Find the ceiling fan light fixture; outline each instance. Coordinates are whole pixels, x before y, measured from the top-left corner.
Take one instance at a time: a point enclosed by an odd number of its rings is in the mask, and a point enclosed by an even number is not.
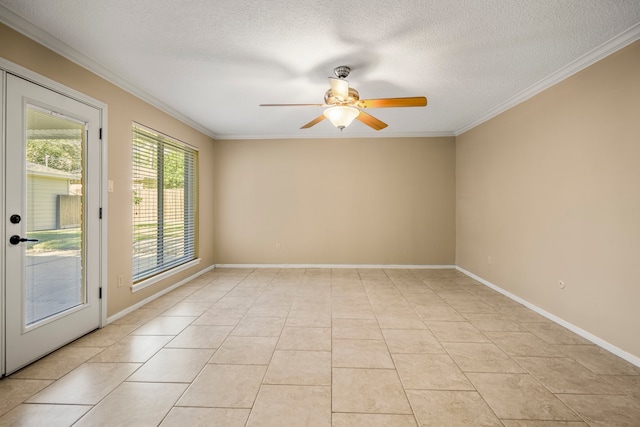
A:
[[[360,113],[360,112],[357,108],[348,106],[336,106],[328,108],[324,111],[324,116],[336,127],[341,130],[345,128],[350,125],[353,121]]]

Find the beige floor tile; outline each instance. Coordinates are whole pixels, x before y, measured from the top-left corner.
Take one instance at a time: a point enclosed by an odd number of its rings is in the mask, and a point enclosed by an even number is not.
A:
[[[631,396],[640,401],[640,376],[634,375],[627,375],[625,376],[602,376],[603,379],[617,387],[621,391]]]
[[[263,385],[256,399],[254,407],[247,423],[247,427],[276,427],[303,426],[314,427],[331,427],[331,387],[313,386],[267,385]]]
[[[179,317],[159,316],[146,323],[131,333],[131,335],[153,335],[157,336],[162,335],[177,335],[196,319],[196,317],[191,317],[181,316]]]
[[[495,307],[497,311],[510,317],[518,323],[531,323],[536,322],[541,323],[550,322],[550,320],[535,312],[529,309],[522,305],[510,303],[511,304],[500,304],[499,306]]]
[[[524,332],[526,329],[512,320],[507,316],[501,314],[489,313],[465,313],[464,317],[480,331],[512,332]]]
[[[159,426],[164,427],[182,427],[186,426],[193,427],[244,427],[249,416],[250,410],[246,409],[212,408],[196,408],[174,407]]]
[[[444,342],[489,342],[489,340],[483,333],[478,330],[469,322],[455,322],[429,321],[425,323],[439,341]]]
[[[297,297],[292,304],[289,316],[294,312],[319,312],[327,314],[331,318],[332,307],[331,298],[306,297],[304,298]],[[323,327],[326,325],[318,325]]]
[[[466,375],[487,403],[500,418],[513,419],[547,420],[580,421],[579,417],[531,376],[527,374],[479,373],[467,373]]]
[[[529,331],[544,341],[550,344],[584,345],[592,345],[591,342],[569,330],[557,324],[549,322],[542,323],[519,323]]]
[[[334,319],[338,318],[345,319],[376,319],[375,315],[372,309],[361,309],[349,307],[350,308],[338,309],[334,307],[332,309],[332,318]]]
[[[501,420],[505,427],[589,427],[586,423],[578,421],[577,422],[567,421],[546,421],[524,420]]]
[[[511,356],[526,357],[530,356],[543,357],[560,357],[564,356],[560,350],[556,347],[544,342],[530,332],[485,332],[485,334],[490,340],[504,351]]]
[[[147,382],[192,382],[214,353],[213,349],[181,349],[163,348],[148,361],[141,366],[133,375],[128,378],[128,381]]]
[[[383,336],[377,321],[373,319],[341,319],[335,318],[332,323],[332,334],[333,338],[360,339],[377,339],[382,340]]]
[[[178,303],[182,301],[185,297],[172,296],[168,295],[164,295],[144,305],[144,308],[151,309],[161,309],[165,310]]]
[[[408,315],[376,315],[379,324],[381,328],[388,329],[427,329],[427,328],[423,321],[416,315]],[[409,307],[407,310],[411,310]]]
[[[57,379],[71,371],[103,350],[103,348],[97,347],[82,347],[66,346],[11,375],[11,378],[34,379]]]
[[[455,310],[462,314],[467,313],[497,313],[497,311],[489,305],[477,298],[472,298],[468,299],[451,299],[447,301]]]
[[[62,378],[58,380],[26,401],[28,403],[76,404],[96,404],[135,371],[141,365],[134,363],[85,363]]]
[[[393,359],[398,373],[405,389],[459,390],[476,390],[455,363],[452,358],[447,355],[427,354],[394,354]]]
[[[331,312],[330,310],[291,310],[287,318],[285,325],[287,327],[313,327],[330,328],[332,323]]]
[[[332,418],[332,427],[416,427],[418,426],[413,415],[376,414],[364,414],[342,413],[333,413]]]
[[[232,326],[191,325],[187,327],[168,343],[165,347],[174,348],[189,348],[216,349],[221,345],[227,337],[233,328]]]
[[[284,318],[259,318],[254,317],[250,318],[245,318],[239,322],[230,335],[237,336],[252,336],[256,337],[267,336],[279,336],[283,328],[285,320]]]
[[[509,356],[495,345],[491,343],[442,343],[445,348],[461,369],[465,372],[526,373],[526,371],[520,366]]]
[[[381,340],[364,340],[342,339],[334,339],[332,350],[332,367],[339,367],[366,368],[380,368],[393,369],[394,365],[385,341]]]
[[[0,418],[0,426],[27,426],[68,427],[74,423],[88,411],[91,409],[91,406],[75,405],[56,405],[34,404],[22,404],[10,411]]]
[[[184,299],[184,302],[204,302],[213,304],[217,302],[227,294],[227,291],[219,288],[215,286],[204,286]]]
[[[88,362],[128,362],[141,363],[145,362],[150,358],[161,348],[171,340],[172,336],[127,336],[95,356]]]
[[[233,297],[225,296],[216,302],[214,305],[215,308],[232,309],[242,309],[246,311],[253,305],[256,299],[256,296],[250,297]]]
[[[496,413],[506,427],[584,427],[601,425],[633,425],[640,416],[640,369],[455,270],[305,269],[215,269],[52,354],[0,382],[0,424],[69,425],[81,417],[77,425],[123,424],[130,425],[254,425],[413,426],[497,425]]]
[[[567,394],[563,394],[558,397],[580,415],[590,426],[595,427],[627,426],[634,427],[640,425],[640,402],[628,396],[577,395]]]
[[[640,367],[637,367],[617,356],[601,348],[594,345],[561,345],[556,347],[566,355],[572,358],[596,374],[607,375],[640,375]]]
[[[222,364],[245,364],[268,365],[272,357],[278,338],[276,337],[241,337],[229,336],[211,359],[209,363]]]
[[[331,328],[288,327],[284,326],[276,348],[280,350],[304,350],[331,351]]]
[[[276,350],[270,363],[263,381],[266,384],[310,385],[331,385],[331,353],[323,351],[286,351]]]
[[[77,340],[70,344],[70,346],[97,347],[107,347],[113,344],[130,333],[138,327],[137,325],[125,325],[111,324],[92,332]]]
[[[333,368],[332,389],[332,407],[334,412],[380,413],[395,414],[413,414],[410,407],[398,376],[395,370],[387,369],[363,369]]]
[[[280,305],[266,304],[262,306],[252,306],[248,311],[246,315],[248,317],[276,317],[287,318],[289,314],[290,308],[290,304]]]
[[[50,380],[29,380],[6,378],[2,378],[0,381],[0,415],[2,415],[32,396],[54,382]]]
[[[413,408],[416,418],[421,426],[446,427],[501,426],[500,421],[478,393],[473,391],[444,391],[422,390],[408,390],[407,394]]]
[[[444,354],[445,350],[432,333],[428,330],[416,330],[382,329],[383,335],[391,353],[421,353]]]
[[[620,394],[620,390],[570,358],[550,358],[528,357],[519,357],[514,359],[548,389],[553,393],[580,394]]]
[[[199,316],[205,312],[212,307],[213,303],[207,302],[181,302],[174,305],[162,313],[161,316],[180,316],[195,317]]]
[[[189,284],[185,284],[185,285],[179,287],[164,295],[171,297],[180,297],[184,298],[192,294],[202,287],[200,286],[189,286]]]
[[[212,308],[204,313],[191,323],[194,325],[207,325],[230,326],[236,326],[244,316],[247,310]]]
[[[428,288],[425,288],[425,292],[421,294],[404,295],[408,303],[413,307],[422,306],[426,307],[431,305],[450,306],[432,290]]]
[[[464,321],[465,319],[462,315],[445,302],[441,304],[431,304],[427,305],[423,304],[418,304],[413,307],[417,315],[424,321]]]
[[[259,389],[266,370],[266,366],[250,365],[223,365],[207,364],[179,401],[176,406],[184,406],[238,408],[251,408]]]
[[[119,426],[154,426],[160,423],[187,387],[187,384],[150,383],[143,383],[125,382],[117,388],[76,423],[73,427],[106,425]]]
[[[128,314],[112,322],[112,324],[119,325],[136,325],[140,326],[146,323],[150,320],[161,314],[165,310],[161,308],[150,308],[142,307],[144,308],[139,308]]]

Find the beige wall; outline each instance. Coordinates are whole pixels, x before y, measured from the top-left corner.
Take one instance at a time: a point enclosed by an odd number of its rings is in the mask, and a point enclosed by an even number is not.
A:
[[[214,177],[217,199],[215,219],[216,263],[402,264],[450,264],[454,263],[455,223],[455,148],[454,137],[446,138],[431,138],[248,140],[215,141]],[[281,244],[281,251],[276,251],[276,244]]]
[[[456,261],[459,266],[501,287],[551,313],[640,358],[640,341],[638,331],[640,317],[640,42],[636,42],[501,115],[457,137],[457,220]],[[560,279],[567,285],[563,291],[557,286]]]
[[[213,225],[208,214],[214,210],[214,198],[212,185],[213,171],[208,165],[213,164],[213,146],[211,138],[196,131],[190,127],[93,74],[1,24],[0,25],[0,56],[6,59],[108,104],[108,178],[114,181],[114,193],[109,193],[108,208],[109,247],[108,252],[108,316],[112,315],[137,302],[196,272],[213,264]],[[129,285],[131,280],[132,236],[131,149],[132,132],[131,125],[133,120],[196,146],[199,150],[200,171],[200,206],[201,218],[199,232],[201,264],[136,293],[132,294],[127,286],[117,288],[117,275],[124,276],[125,284]]]

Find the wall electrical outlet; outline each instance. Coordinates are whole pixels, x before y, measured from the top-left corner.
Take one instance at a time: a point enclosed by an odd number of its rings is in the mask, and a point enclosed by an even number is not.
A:
[[[280,243],[276,243],[275,248],[276,251],[281,251],[281,247]]]
[[[117,278],[117,286],[118,288],[123,287],[123,277],[122,275],[118,275]]]
[[[487,258],[487,264],[490,265],[492,264],[492,257],[489,255]]]

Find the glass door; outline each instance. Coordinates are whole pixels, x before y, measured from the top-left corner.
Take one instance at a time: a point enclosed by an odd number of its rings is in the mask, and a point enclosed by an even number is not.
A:
[[[98,327],[100,322],[99,285],[99,219],[100,171],[99,111],[85,104],[12,75],[7,76],[5,184],[6,208],[6,301],[6,374],[10,373]]]

